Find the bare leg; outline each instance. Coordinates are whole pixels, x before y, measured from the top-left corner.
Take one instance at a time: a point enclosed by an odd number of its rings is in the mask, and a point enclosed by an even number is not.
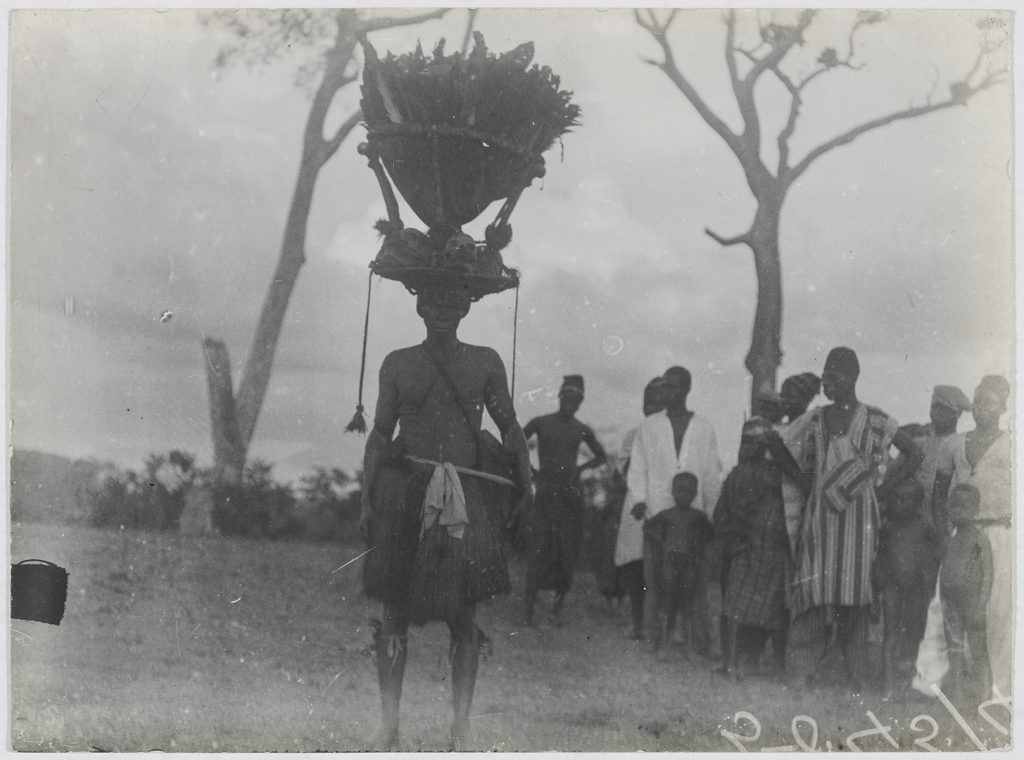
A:
[[[478,628],[475,622],[475,606],[467,605],[456,620],[449,623],[451,637],[450,656],[452,667],[452,691],[454,718],[451,730],[450,751],[465,751],[469,735],[469,719],[478,666],[479,654]]]
[[[382,706],[382,723],[380,731],[374,741],[374,749],[378,751],[392,751],[398,749],[399,739],[399,710],[405,666],[407,657],[407,634],[409,622],[408,612],[404,605],[385,605],[383,611],[383,622],[374,634],[375,644],[375,655]]]
[[[642,561],[637,560],[629,566],[626,577],[626,586],[629,597],[634,638],[641,639],[643,635],[644,611],[644,586],[643,565]]]
[[[690,624],[691,628],[690,647],[697,654],[705,657],[711,655],[710,633],[709,629],[710,617],[708,594],[708,584],[706,570],[702,562],[695,562],[691,569],[693,581],[693,585],[690,597]]]
[[[673,570],[668,575],[665,591],[663,622],[663,643],[668,644],[676,643],[677,622],[685,612],[685,606],[683,602],[683,595],[684,589],[680,587],[682,580],[679,576],[678,570]],[[684,616],[681,630],[684,629],[687,621]]]
[[[553,620],[557,625],[561,625],[561,614],[565,599],[568,589],[565,589],[556,591],[555,598],[552,610],[552,616]]]
[[[528,583],[525,592],[525,604],[524,619],[526,626],[534,626],[534,613],[537,590]]]
[[[789,624],[788,613],[780,628],[774,631],[771,636],[773,653],[773,660],[776,672],[780,674],[784,673],[786,668],[786,655],[788,639]]]
[[[972,680],[974,688],[971,697],[974,702],[969,706],[973,709],[981,702],[988,700],[992,694],[992,674],[987,641],[987,629],[986,622],[982,616],[980,623],[976,623],[967,630],[968,645],[972,656],[973,674]]]
[[[968,676],[965,658],[967,646],[964,622],[959,606],[943,598],[943,610],[947,647],[947,654],[950,666],[949,675],[944,685],[948,697],[953,703],[962,708],[965,695]]]
[[[856,694],[863,691],[868,670],[867,663],[867,639],[870,608],[858,606],[840,606],[836,620],[836,631],[838,642],[841,646],[847,674],[851,687]]]
[[[732,619],[728,619],[726,649],[723,654],[723,671],[735,677],[741,678],[742,674],[740,644],[740,624]]]
[[[884,696],[888,699],[892,697],[895,686],[897,658],[901,648],[900,641],[905,633],[901,630],[902,606],[902,591],[895,587],[891,586],[882,592],[882,600],[884,624],[884,631],[882,653],[883,679]]]

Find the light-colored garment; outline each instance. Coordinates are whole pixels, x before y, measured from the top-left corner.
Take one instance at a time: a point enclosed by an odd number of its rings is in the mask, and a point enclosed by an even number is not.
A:
[[[801,520],[808,497],[792,478],[782,475],[782,488],[783,508],[786,532],[789,540],[791,553],[795,558]],[[797,431],[792,422],[775,424],[775,428],[798,464],[806,459],[802,449],[807,441],[796,436]]]
[[[691,418],[676,454],[672,424],[666,412],[659,412],[645,418],[640,424],[633,446],[627,484],[633,495],[634,503],[643,502],[647,505],[647,516],[652,517],[662,511],[673,506],[672,479],[676,473],[691,472],[698,478],[697,494],[692,506],[712,520],[721,488],[722,467],[717,448],[717,439],[712,425],[708,420],[695,413]]]
[[[636,520],[631,513],[632,507],[639,502],[647,503],[647,516],[652,517],[662,511],[673,506],[671,485],[674,475],[680,472],[692,472],[698,479],[697,494],[692,506],[712,520],[721,488],[722,467],[717,448],[717,439],[713,426],[705,417],[695,414],[691,417],[677,455],[671,421],[664,410],[644,418],[633,437],[627,481],[628,492],[624,502],[616,551],[616,565],[643,558],[642,521]]]
[[[449,463],[435,465],[435,467],[425,492],[422,511],[421,536],[436,523],[446,528],[449,535],[454,538],[461,539],[468,524],[468,517],[465,496],[459,476],[454,465]]]
[[[919,645],[915,665],[915,674],[911,684],[914,689],[930,697],[936,696],[931,689],[932,684],[941,685],[950,668],[948,658],[943,615],[939,589],[939,582],[937,578],[935,593],[928,606],[925,630],[922,640]]]
[[[634,518],[631,511],[636,502],[631,495],[627,487],[627,491],[623,501],[617,534],[614,555],[615,566],[620,567],[634,561],[640,561],[643,557],[643,521]],[[625,434],[623,441],[623,463],[630,460],[638,428],[633,428]]]
[[[813,471],[813,485],[801,525],[791,606],[794,617],[813,607],[825,605],[866,606],[872,603],[871,573],[876,552],[880,517],[875,489],[884,476],[890,446],[898,427],[897,422],[882,411],[859,403],[843,436],[829,436],[825,426],[824,408],[820,407],[806,413],[796,420],[790,433],[799,444],[801,469]]]
[[[973,469],[966,457],[966,434],[958,434],[947,439],[938,464],[938,472],[952,475],[951,485],[970,484],[977,488],[981,496],[979,517],[987,521],[1008,517],[1013,512],[1011,436],[1005,432],[988,447]],[[984,528],[992,549],[993,569],[992,587],[987,610],[987,640],[994,688],[1004,695],[1011,695],[1013,627],[1013,529],[1005,524],[989,524]],[[921,652],[919,651],[919,669],[921,669]],[[926,629],[925,639],[930,635]]]

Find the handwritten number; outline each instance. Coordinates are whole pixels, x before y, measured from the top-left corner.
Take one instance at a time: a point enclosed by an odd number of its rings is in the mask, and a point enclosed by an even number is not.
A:
[[[922,722],[930,725],[930,732],[927,736],[914,739],[914,745],[929,751],[936,752],[941,751],[931,744],[931,740],[935,738],[939,732],[939,726],[936,720],[932,716],[925,714],[919,714],[910,721],[910,728],[914,731],[926,730],[919,727]]]
[[[756,717],[752,714],[746,711],[737,711],[734,716],[733,721],[738,725],[741,720],[745,720],[749,722],[753,725],[754,731],[753,735],[747,736],[737,734],[724,728],[720,730],[721,735],[730,742],[740,751],[744,752],[748,751],[745,745],[756,741],[760,738],[761,732],[761,725]]]
[[[873,728],[855,732],[849,735],[846,740],[846,744],[848,748],[854,751],[863,751],[856,744],[856,740],[868,737],[882,735],[891,746],[898,749],[899,745],[890,733],[890,728],[882,725],[873,712],[867,710],[866,714],[874,726]]]
[[[996,686],[995,691],[997,692],[995,697],[982,703],[978,707],[978,714],[998,731],[1004,735],[1009,736],[1009,729],[994,719],[989,713],[988,708],[995,705],[1000,705],[1005,707],[1008,712],[1012,714],[1011,703],[1011,698],[1002,695]]]
[[[793,738],[801,751],[808,752],[816,752],[818,743],[818,726],[814,718],[806,715],[796,715],[791,722],[791,730]],[[811,730],[811,739],[809,743],[804,741],[799,728],[800,722],[809,725]]]
[[[971,741],[979,751],[986,751],[986,747],[979,738],[956,708],[942,691],[938,685],[933,683],[930,688],[936,694],[940,701],[953,718],[963,730]]]

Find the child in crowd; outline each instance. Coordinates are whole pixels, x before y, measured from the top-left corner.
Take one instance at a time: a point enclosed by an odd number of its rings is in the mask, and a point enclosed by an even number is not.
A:
[[[723,658],[719,671],[741,675],[748,665],[754,665],[767,637],[773,632],[784,630],[788,622],[788,614],[785,604],[785,591],[791,567],[789,543],[786,531],[781,488],[782,469],[777,459],[767,459],[771,434],[768,422],[754,418],[743,426],[737,466],[726,477],[715,513],[716,542],[722,552],[725,571]],[[775,649],[777,669],[782,670],[785,660],[784,647]]]
[[[677,616],[682,612],[684,640],[687,644],[687,652],[692,648],[692,629],[695,618],[708,617],[704,556],[704,550],[710,540],[711,527],[705,515],[691,506],[697,494],[698,479],[693,473],[683,472],[675,475],[672,482],[673,508],[664,510],[646,521],[644,530],[653,548],[655,573],[653,584],[648,584],[647,593],[655,593],[658,619],[651,624],[653,649],[658,652],[666,640],[671,640]]]
[[[884,624],[882,665],[885,694],[890,695],[898,682],[909,681],[918,644],[923,636],[924,618],[933,589],[936,569],[936,540],[930,519],[924,508],[924,489],[914,480],[906,480],[899,484],[883,504],[884,511],[878,550],[873,568],[873,585],[881,600]]]
[[[989,539],[979,524],[980,494],[974,486],[961,484],[954,487],[950,495],[948,516],[954,532],[947,541],[940,571],[940,592],[950,666],[947,687],[951,699],[966,706],[974,706],[990,697],[992,678],[987,644],[986,613],[992,586],[993,559]]]

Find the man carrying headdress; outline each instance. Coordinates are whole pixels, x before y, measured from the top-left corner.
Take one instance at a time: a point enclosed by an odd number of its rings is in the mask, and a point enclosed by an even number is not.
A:
[[[369,597],[383,601],[383,618],[374,640],[384,722],[376,746],[387,751],[398,747],[399,704],[407,652],[407,627],[440,620],[449,626],[454,716],[451,748],[464,749],[481,640],[475,621],[475,604],[511,590],[501,532],[504,515],[490,475],[481,468],[481,416],[485,408],[502,434],[505,449],[514,457],[523,507],[529,502],[530,462],[525,439],[515,416],[502,361],[494,349],[462,343],[455,332],[471,306],[470,289],[455,279],[446,288],[443,278],[435,277],[430,285],[418,285],[417,312],[426,326],[426,340],[418,345],[394,351],[385,358],[379,374],[379,394],[372,432],[368,436],[364,460],[361,527],[370,550],[364,566],[364,589]],[[392,439],[396,426],[400,427],[399,437]]]
[[[537,437],[539,462],[536,499],[528,519],[528,565],[525,588],[525,617],[527,625],[533,625],[535,600],[539,590],[551,589],[556,593],[552,614],[555,621],[559,620],[565,596],[571,586],[582,539],[584,507],[580,477],[585,470],[598,466],[606,460],[606,453],[591,428],[574,417],[584,399],[584,383],[582,375],[566,375],[558,394],[559,408],[557,412],[531,419],[524,428],[526,438]],[[593,456],[582,464],[578,464],[579,450],[585,443]]]
[[[873,594],[872,573],[880,524],[879,499],[876,489],[885,480],[889,489],[911,476],[920,462],[920,450],[905,432],[899,431],[896,421],[877,408],[860,403],[855,392],[861,366],[854,351],[841,346],[828,353],[822,377],[823,392],[832,403],[809,411],[796,420],[787,434],[798,445],[790,447],[802,468],[811,475],[810,494],[801,523],[796,556],[796,572],[791,601],[794,625],[789,642],[794,666],[804,675],[820,674],[824,657],[836,644],[842,655],[849,683],[856,692],[862,689],[867,675],[867,640]],[[890,446],[894,446],[906,456],[901,468],[886,477]]]
[[[489,52],[480,33],[475,33],[473,50],[446,54],[443,40],[426,56],[419,44],[413,52],[380,58],[364,35],[360,39],[364,54],[361,108],[367,127],[367,142],[360,147],[380,185],[388,217],[375,225],[385,238],[371,269],[374,274],[401,282],[417,296],[417,311],[428,331],[424,343],[389,354],[381,368],[378,407],[365,452],[361,525],[370,548],[364,568],[364,590],[383,603],[383,619],[375,643],[384,721],[377,749],[395,750],[408,626],[435,620],[447,623],[451,634],[452,693],[454,709],[450,749],[465,750],[481,636],[473,620],[476,603],[510,590],[502,534],[512,494],[520,501],[514,513],[527,514],[531,497],[529,452],[513,408],[504,366],[494,350],[459,342],[455,331],[475,299],[519,286],[518,272],[505,266],[500,252],[513,236],[509,219],[522,193],[545,172],[543,153],[578,122],[580,111],[549,67],[531,66],[534,45],[526,42],[502,56]],[[480,243],[462,229],[499,200],[503,202]],[[427,228],[425,233],[404,225],[391,182]],[[484,408],[499,428],[502,444],[480,428]],[[363,428],[361,402],[349,429]]]

